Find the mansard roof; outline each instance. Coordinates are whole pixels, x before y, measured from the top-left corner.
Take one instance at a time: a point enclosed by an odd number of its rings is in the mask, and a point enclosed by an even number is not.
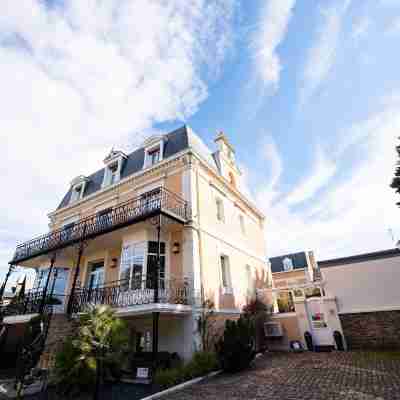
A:
[[[163,159],[169,158],[189,148],[193,149],[204,161],[208,163],[211,168],[217,170],[215,160],[210,149],[204,143],[199,136],[194,133],[189,126],[185,125],[161,137],[164,141],[163,150]],[[145,153],[145,148],[141,147],[127,155],[121,171],[121,180],[140,171],[143,169]],[[104,177],[105,169],[103,168],[86,177],[88,180],[83,194],[83,198],[101,190]],[[71,187],[62,200],[57,209],[58,210],[68,205],[71,197]]]
[[[274,273],[279,272],[283,272],[285,271],[284,266],[284,259],[288,258],[292,260],[293,266],[293,270],[302,269],[307,268],[308,264],[307,265],[307,260],[306,253],[304,252],[300,252],[296,253],[288,254],[284,255],[270,258],[269,260],[271,264],[271,272]]]

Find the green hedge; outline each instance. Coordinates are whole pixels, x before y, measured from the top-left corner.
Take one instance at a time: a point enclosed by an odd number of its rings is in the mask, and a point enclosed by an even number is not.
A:
[[[215,353],[207,352],[196,352],[189,363],[182,367],[160,370],[157,371],[154,378],[155,383],[164,389],[170,387],[197,377],[203,376],[217,369],[218,369],[218,362]]]

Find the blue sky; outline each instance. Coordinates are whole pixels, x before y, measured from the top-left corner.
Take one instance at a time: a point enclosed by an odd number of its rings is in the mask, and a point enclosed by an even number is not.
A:
[[[243,1],[227,0],[147,1],[69,1],[5,0],[0,15],[0,81],[3,94],[0,98],[0,144],[3,151],[0,165],[3,193],[0,203],[0,279],[3,275],[15,245],[47,230],[47,213],[54,209],[74,176],[97,170],[111,145],[129,151],[154,131],[167,131],[187,122],[211,146],[217,131],[223,130],[235,145],[247,189],[267,217],[266,242],[270,256],[306,249],[314,250],[318,260],[393,247],[388,230],[392,229],[396,239],[400,238],[399,209],[395,206],[396,196],[389,187],[396,160],[394,149],[400,130],[400,57],[396,54],[400,35],[400,2],[396,0],[265,0]]]

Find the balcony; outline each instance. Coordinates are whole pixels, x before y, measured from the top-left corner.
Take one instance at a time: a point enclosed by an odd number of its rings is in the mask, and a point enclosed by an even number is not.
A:
[[[110,283],[100,287],[92,288],[85,288],[77,289],[73,297],[72,304],[72,313],[78,313],[83,312],[90,307],[100,305],[107,305],[120,310],[136,306],[155,305],[160,308],[163,306],[185,306],[184,309],[193,304],[193,290],[189,280],[173,278],[174,279],[160,279],[158,286],[158,299],[155,298],[154,282],[150,280],[135,280],[130,282],[126,280],[122,280]]]
[[[86,240],[95,238],[96,237],[141,221],[160,215],[167,217],[176,222],[184,224],[190,219],[190,208],[187,202],[177,195],[164,188],[157,188],[116,206],[89,216],[75,223],[53,231],[24,243],[17,246],[14,256],[10,263],[17,264],[32,258],[58,250]]]

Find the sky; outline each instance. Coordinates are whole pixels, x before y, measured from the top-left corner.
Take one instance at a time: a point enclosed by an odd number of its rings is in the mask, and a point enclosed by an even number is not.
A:
[[[396,161],[395,145],[400,134],[400,57],[397,50],[400,37],[400,0],[195,0],[177,1],[89,0],[4,0],[0,12],[0,175],[3,194],[0,198],[0,280],[4,275],[16,245],[48,230],[47,213],[55,209],[75,176],[89,174],[102,167],[102,160],[112,147],[129,152],[141,143],[145,137],[156,132],[167,132],[186,123],[211,147],[218,131],[223,130],[235,147],[247,190],[266,217],[266,241],[269,257],[304,250],[313,250],[318,260],[391,248],[400,236],[398,197],[390,187]]]

